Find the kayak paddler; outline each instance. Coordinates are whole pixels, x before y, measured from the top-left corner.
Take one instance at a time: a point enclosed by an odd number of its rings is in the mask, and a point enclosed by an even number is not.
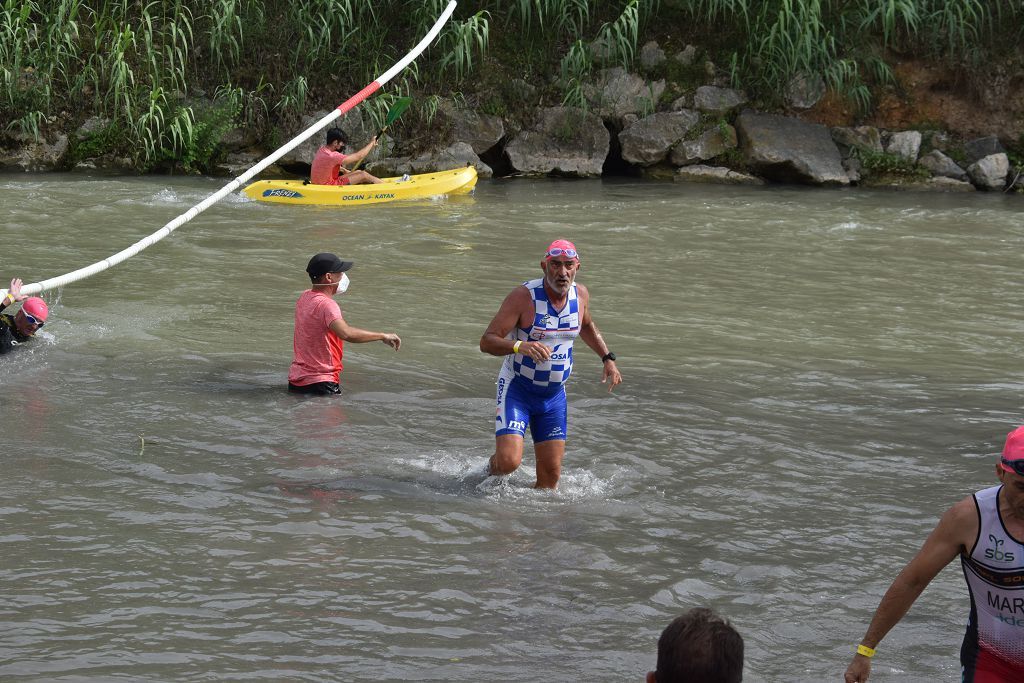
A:
[[[381,183],[380,179],[363,170],[355,170],[349,171],[345,164],[350,166],[360,163],[377,144],[376,136],[359,151],[347,155],[342,152],[347,146],[348,135],[340,128],[335,127],[328,130],[326,134],[326,144],[318,149],[311,164],[310,177],[311,184],[340,186],[364,184]]]

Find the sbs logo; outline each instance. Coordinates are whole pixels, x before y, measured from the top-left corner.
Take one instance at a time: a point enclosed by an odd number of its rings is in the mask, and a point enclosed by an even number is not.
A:
[[[997,539],[994,535],[990,534],[988,538],[994,547],[986,549],[984,554],[987,559],[991,559],[999,561],[1014,561],[1014,555],[1012,552],[1008,552],[1001,550],[1001,546],[1005,543],[1004,539]]]

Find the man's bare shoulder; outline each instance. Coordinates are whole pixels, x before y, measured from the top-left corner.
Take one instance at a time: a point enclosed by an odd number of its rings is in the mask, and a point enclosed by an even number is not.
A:
[[[937,529],[950,536],[954,537],[965,545],[972,543],[977,532],[979,521],[976,502],[973,495],[969,495],[952,505],[943,515],[939,522]]]
[[[530,291],[525,285],[518,285],[508,294],[505,300],[507,303],[520,304],[532,302]]]

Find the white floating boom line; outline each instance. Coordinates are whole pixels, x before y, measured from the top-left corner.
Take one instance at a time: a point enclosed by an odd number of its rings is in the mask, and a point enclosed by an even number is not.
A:
[[[221,189],[166,224],[159,230],[121,251],[103,260],[63,275],[23,286],[21,292],[27,296],[57,288],[92,276],[124,261],[159,241],[184,224],[235,190],[324,127],[359,104],[389,81],[417,58],[436,37],[455,10],[458,0],[451,0],[430,30],[410,52],[387,71],[335,109]],[[8,293],[8,289],[0,289],[0,300]]]

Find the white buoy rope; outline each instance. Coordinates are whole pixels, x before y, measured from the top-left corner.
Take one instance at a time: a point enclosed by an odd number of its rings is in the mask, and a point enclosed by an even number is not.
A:
[[[62,275],[23,286],[21,292],[28,296],[67,285],[92,276],[124,261],[159,241],[235,190],[276,161],[285,154],[325,127],[332,121],[349,111],[373,94],[416,59],[436,37],[453,13],[457,4],[457,0],[451,0],[430,30],[409,53],[376,79],[325,116],[219,190],[166,224],[162,228],[127,248],[99,262]],[[7,295],[8,289],[0,289],[0,300]]]

